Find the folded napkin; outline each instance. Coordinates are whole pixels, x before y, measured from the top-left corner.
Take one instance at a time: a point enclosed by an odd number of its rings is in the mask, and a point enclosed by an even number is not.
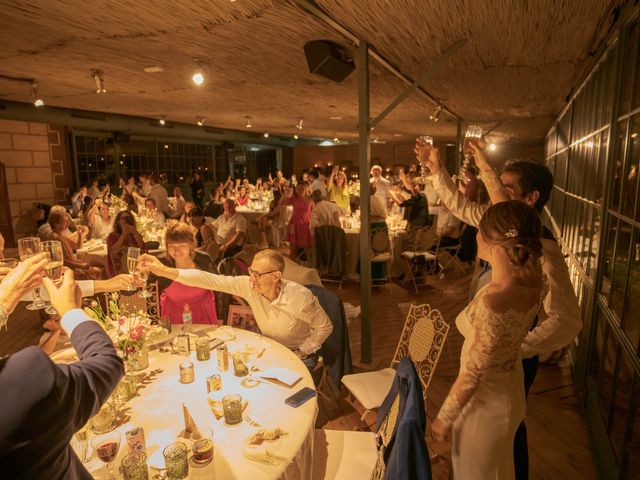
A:
[[[289,369],[276,367],[277,368],[270,368],[256,373],[255,375],[263,379],[277,384],[281,384],[290,388],[299,382],[303,377],[298,373]]]
[[[278,455],[273,446],[269,447],[265,442],[277,440],[288,433],[278,428],[273,429],[262,429],[247,438],[243,444],[242,451],[243,455],[248,459],[271,465],[280,465],[284,463],[289,463],[285,457]]]

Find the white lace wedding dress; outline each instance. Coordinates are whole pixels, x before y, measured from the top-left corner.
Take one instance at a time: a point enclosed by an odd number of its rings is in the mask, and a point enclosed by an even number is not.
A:
[[[452,463],[455,480],[514,479],[513,446],[515,431],[525,415],[525,399],[522,368],[520,354],[520,346],[540,308],[539,302],[524,312],[511,309],[504,312],[494,312],[482,300],[487,291],[485,286],[456,318],[456,326],[465,338],[461,353],[460,372],[437,417],[447,426],[452,425]]]

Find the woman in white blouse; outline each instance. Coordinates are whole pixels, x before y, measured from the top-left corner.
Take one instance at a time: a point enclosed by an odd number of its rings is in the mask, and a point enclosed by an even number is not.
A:
[[[105,240],[113,228],[113,219],[110,214],[109,210],[109,206],[98,199],[95,202],[94,207],[88,212],[87,217],[88,222],[91,228],[91,238]]]

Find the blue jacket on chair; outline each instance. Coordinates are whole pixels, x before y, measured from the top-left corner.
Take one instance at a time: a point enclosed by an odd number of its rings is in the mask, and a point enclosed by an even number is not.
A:
[[[428,480],[432,478],[430,461],[425,439],[426,415],[420,380],[413,364],[408,357],[404,357],[399,362],[391,389],[379,410],[376,431],[380,430],[380,425],[387,415],[395,399],[399,395],[399,410],[396,424],[391,438],[384,452],[385,474],[385,480]]]

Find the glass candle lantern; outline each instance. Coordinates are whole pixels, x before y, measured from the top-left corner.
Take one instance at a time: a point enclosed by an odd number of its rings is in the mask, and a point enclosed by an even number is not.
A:
[[[241,422],[243,418],[242,407],[242,397],[238,394],[230,394],[223,397],[223,411],[226,423],[229,425],[235,425]]]
[[[241,353],[234,353],[232,356],[234,371],[234,376],[242,377],[248,375],[248,368],[246,362],[246,356]]]
[[[193,383],[195,376],[194,364],[190,361],[186,361],[181,363],[179,369],[180,375],[180,383],[186,384]]]
[[[208,337],[204,337],[202,338],[198,338],[196,342],[196,355],[198,361],[204,361],[209,360],[211,356],[210,353],[210,342]]]
[[[166,478],[173,480],[181,480],[187,477],[189,472],[188,456],[187,454],[188,450],[186,444],[179,442],[168,445],[163,451],[163,454],[165,462],[166,474]]]
[[[145,452],[138,451],[130,454],[124,457],[121,462],[121,468],[124,480],[148,480],[148,475],[147,458]]]

